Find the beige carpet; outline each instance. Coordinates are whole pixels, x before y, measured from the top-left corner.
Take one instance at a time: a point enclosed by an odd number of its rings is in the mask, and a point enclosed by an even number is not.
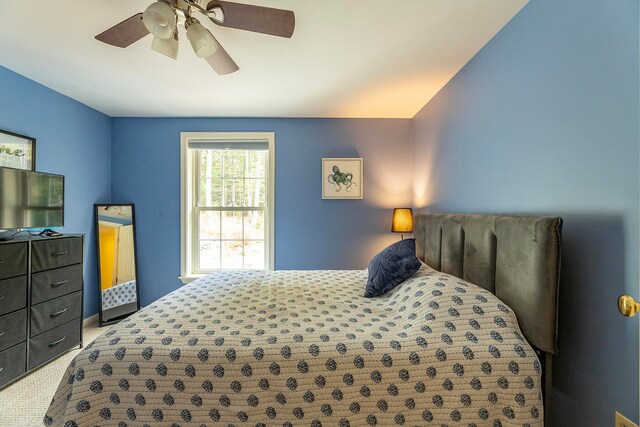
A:
[[[0,427],[34,427],[43,426],[42,420],[57,387],[70,362],[81,349],[76,348],[63,356],[33,372],[19,381],[0,391]],[[110,328],[98,328],[96,324],[84,327],[84,345],[88,344],[101,334]]]

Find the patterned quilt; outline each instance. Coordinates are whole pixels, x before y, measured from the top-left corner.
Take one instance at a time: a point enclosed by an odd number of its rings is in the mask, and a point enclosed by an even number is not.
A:
[[[125,282],[104,290],[102,290],[102,308],[105,310],[132,302],[136,302],[137,298],[136,282],[134,279],[133,281]]]
[[[543,419],[540,385],[540,365],[531,347],[523,338],[512,310],[490,293],[478,287],[424,266],[412,277],[381,298],[363,298],[367,271],[251,271],[214,273],[177,290],[116,325],[80,352],[69,366],[44,419],[45,425],[64,426],[312,426],[411,426],[542,427]]]

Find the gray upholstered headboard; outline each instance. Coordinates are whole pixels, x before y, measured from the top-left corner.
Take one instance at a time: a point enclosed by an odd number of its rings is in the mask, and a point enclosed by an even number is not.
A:
[[[556,354],[558,286],[559,281],[562,219],[557,217],[516,216],[467,214],[416,214],[414,228],[417,254],[420,259],[433,268],[474,283],[490,291],[510,306],[516,313],[523,333],[530,344],[547,353]]]

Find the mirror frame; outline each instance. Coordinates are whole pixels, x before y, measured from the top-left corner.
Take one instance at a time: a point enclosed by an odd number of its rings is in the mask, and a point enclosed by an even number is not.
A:
[[[135,213],[135,207],[133,203],[96,203],[94,206],[94,221],[96,236],[97,281],[98,286],[99,302],[98,312],[99,316],[99,327],[101,327],[117,323],[128,317],[132,314],[140,310],[140,300],[137,246],[137,240],[136,236],[137,232]],[[99,219],[98,211],[99,207],[115,207],[118,206],[125,206],[131,208],[131,216],[133,229],[134,261],[134,267],[136,279],[136,310],[112,319],[106,320],[103,317],[102,301],[101,270],[100,254]]]

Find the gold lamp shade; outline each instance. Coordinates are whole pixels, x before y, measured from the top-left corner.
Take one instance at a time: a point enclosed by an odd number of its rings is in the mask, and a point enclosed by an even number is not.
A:
[[[400,233],[413,233],[413,214],[411,208],[395,208],[393,212],[392,227],[390,231]]]

